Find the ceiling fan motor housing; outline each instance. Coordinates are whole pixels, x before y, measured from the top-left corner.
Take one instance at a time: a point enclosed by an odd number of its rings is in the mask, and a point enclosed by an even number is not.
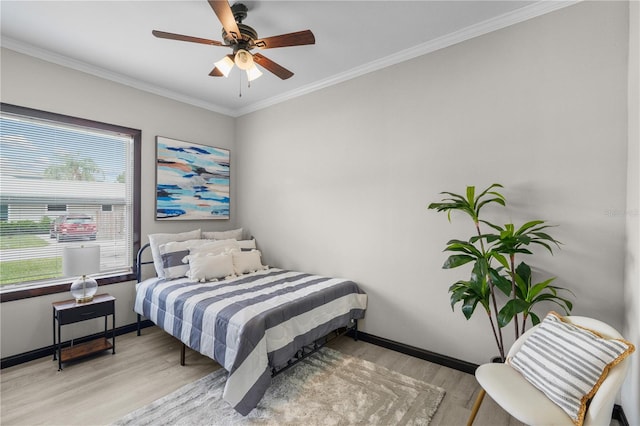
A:
[[[242,3],[236,3],[231,6],[231,10],[240,32],[240,36],[238,40],[229,35],[223,27],[222,32],[222,37],[226,45],[232,45],[238,43],[240,46],[233,50],[235,51],[239,49],[249,50],[253,48],[252,44],[253,41],[258,39],[257,31],[251,27],[241,23],[247,17],[248,7]]]
[[[222,29],[222,36],[224,43],[228,45],[232,45],[236,43],[240,43],[244,42],[247,46],[243,47],[249,49],[252,41],[258,39],[258,35],[256,31],[251,27],[245,24],[237,23],[238,27],[240,31],[240,37],[237,41],[231,36],[229,36],[226,30]]]

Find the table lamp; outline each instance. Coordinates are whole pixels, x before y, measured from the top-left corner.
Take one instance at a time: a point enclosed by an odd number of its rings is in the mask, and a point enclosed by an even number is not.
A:
[[[80,276],[71,284],[70,291],[77,303],[86,303],[92,301],[98,287],[97,281],[87,275],[100,272],[100,245],[83,245],[81,246],[68,246],[63,248],[63,272],[64,276]]]

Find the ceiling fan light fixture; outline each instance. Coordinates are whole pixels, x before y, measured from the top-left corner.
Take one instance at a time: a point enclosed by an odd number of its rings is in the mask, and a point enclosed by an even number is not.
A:
[[[235,63],[240,69],[244,70],[248,70],[256,65],[254,65],[253,57],[250,52],[244,49],[239,49],[235,55]]]
[[[254,80],[258,78],[263,74],[254,64],[252,67],[246,70],[247,74],[247,77],[249,82]]]
[[[224,56],[223,58],[215,63],[215,65],[225,77],[227,77],[233,67],[234,63],[228,56]]]

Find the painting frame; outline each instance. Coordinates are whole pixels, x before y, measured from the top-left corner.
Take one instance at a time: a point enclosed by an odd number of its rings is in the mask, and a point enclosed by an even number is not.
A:
[[[156,136],[156,172],[155,219],[159,221],[184,220],[230,220],[230,153],[228,149],[193,143],[162,136]]]

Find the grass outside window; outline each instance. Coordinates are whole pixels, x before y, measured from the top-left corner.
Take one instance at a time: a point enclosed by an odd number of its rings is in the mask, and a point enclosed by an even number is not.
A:
[[[33,248],[44,247],[49,244],[41,238],[35,235],[23,234],[19,234],[15,235],[0,235],[0,250],[16,249]]]
[[[58,278],[62,277],[62,256],[55,257],[0,261],[0,285],[13,284],[23,282],[27,276],[34,281]],[[46,247],[48,243],[38,236],[26,234],[19,234],[17,235],[4,235],[0,236],[0,250],[5,250]],[[0,260],[2,257],[0,252]]]
[[[27,274],[32,281],[58,278],[62,277],[62,257],[52,257],[50,258],[40,258],[0,262],[0,285],[15,284],[15,283],[24,282],[24,278]]]

